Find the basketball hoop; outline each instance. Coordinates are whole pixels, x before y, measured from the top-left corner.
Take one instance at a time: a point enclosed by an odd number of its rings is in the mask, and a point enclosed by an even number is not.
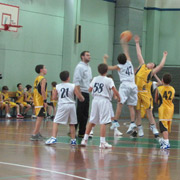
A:
[[[2,30],[8,31],[10,27],[19,28],[24,27],[20,25],[4,24],[3,23],[4,29]]]

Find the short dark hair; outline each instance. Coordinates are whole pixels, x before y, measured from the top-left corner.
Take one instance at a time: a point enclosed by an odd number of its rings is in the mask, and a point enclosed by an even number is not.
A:
[[[170,83],[172,79],[171,74],[167,73],[163,75],[163,82],[166,84],[170,84]]]
[[[28,84],[27,86],[26,84],[26,88],[28,92],[30,88],[31,90],[32,86]]]
[[[119,63],[120,64],[125,64],[127,60],[127,58],[125,54],[123,53],[122,53],[118,55],[117,60]]]
[[[41,65],[37,65],[35,68],[35,72],[39,74],[41,69],[43,69],[44,65],[40,64]]]
[[[69,77],[69,72],[67,71],[62,71],[59,76],[62,81],[66,81]]]
[[[23,84],[19,83],[18,82],[17,87],[18,87]]]
[[[107,74],[107,77],[111,78],[112,80],[113,78],[112,74]]]
[[[82,56],[85,56],[85,53],[89,53],[89,51],[83,51],[82,53],[81,51],[80,57],[82,60]]]
[[[104,75],[106,72],[107,74],[108,68],[107,64],[101,63],[103,64],[99,64],[98,67],[98,72],[102,75]]]
[[[2,90],[9,90],[8,87],[9,86],[4,86],[3,85]]]
[[[57,83],[57,82],[54,81],[50,84],[54,87],[56,87]]]

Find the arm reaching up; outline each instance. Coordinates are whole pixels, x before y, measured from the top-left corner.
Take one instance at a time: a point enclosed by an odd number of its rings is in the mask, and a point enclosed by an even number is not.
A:
[[[141,49],[139,43],[140,39],[139,36],[135,35],[134,38],[134,40],[136,44],[137,58],[138,56],[139,65],[145,64],[144,63],[144,58],[143,60]]]
[[[126,38],[122,38],[120,41],[121,46],[123,50],[123,52],[125,55],[127,59],[127,60],[131,60],[129,53],[128,42],[127,43]]]
[[[167,55],[168,54],[167,51],[164,51],[163,53],[163,57],[160,63],[157,67],[153,69],[151,74],[152,76],[158,72],[162,69],[165,63]]]
[[[108,66],[108,70],[120,70],[118,66],[114,65],[116,66]],[[106,53],[103,57],[103,63],[109,65],[107,63],[108,55]]]
[[[162,82],[156,74],[154,74],[155,79],[157,80],[157,84],[158,86],[162,84]]]

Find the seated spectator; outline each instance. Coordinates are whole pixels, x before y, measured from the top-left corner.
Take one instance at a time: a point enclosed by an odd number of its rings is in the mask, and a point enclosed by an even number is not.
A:
[[[25,118],[26,116],[28,111],[31,107],[31,106],[29,103],[28,105],[26,101],[25,103],[25,97],[24,99],[25,94],[23,90],[23,87],[21,83],[18,83],[17,86],[18,90],[16,92],[16,96],[17,100],[16,98],[16,103],[20,106],[21,112]],[[24,107],[26,107],[25,112],[24,110],[24,114],[23,111]]]
[[[8,90],[9,90],[7,86],[3,86],[2,89],[2,91],[1,96],[3,101],[7,107],[6,118],[10,118],[12,116],[8,113],[10,112],[10,108],[12,108],[16,107],[16,112],[17,116],[15,117],[20,118],[24,118],[20,113],[19,109],[19,105],[11,101],[10,97],[9,99]],[[5,108],[6,110],[6,107]]]
[[[52,87],[50,101],[48,104],[48,111],[47,118],[52,118],[53,119],[56,113],[56,110],[57,100],[53,100],[53,96],[54,97],[56,92],[56,88],[57,82],[53,82],[51,83]],[[52,111],[53,109],[53,114],[51,117]]]
[[[10,118],[11,117],[9,113],[9,109],[7,104],[3,101],[2,94],[0,91],[0,108],[1,110],[5,109],[5,113],[6,113],[5,117],[8,118]]]
[[[25,100],[27,103],[28,104],[30,104],[32,108],[33,112],[32,118],[36,118],[35,113],[34,104],[33,100],[34,102],[33,97],[32,90],[32,86],[28,84],[29,85],[26,85]]]

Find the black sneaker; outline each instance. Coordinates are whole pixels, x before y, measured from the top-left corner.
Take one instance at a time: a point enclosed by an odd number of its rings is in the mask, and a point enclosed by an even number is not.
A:
[[[47,138],[43,136],[39,133],[37,135],[40,137],[38,138],[43,140]]]
[[[32,141],[37,141],[42,140],[44,139],[40,138],[39,134],[35,134],[37,135],[32,135],[30,139]]]

